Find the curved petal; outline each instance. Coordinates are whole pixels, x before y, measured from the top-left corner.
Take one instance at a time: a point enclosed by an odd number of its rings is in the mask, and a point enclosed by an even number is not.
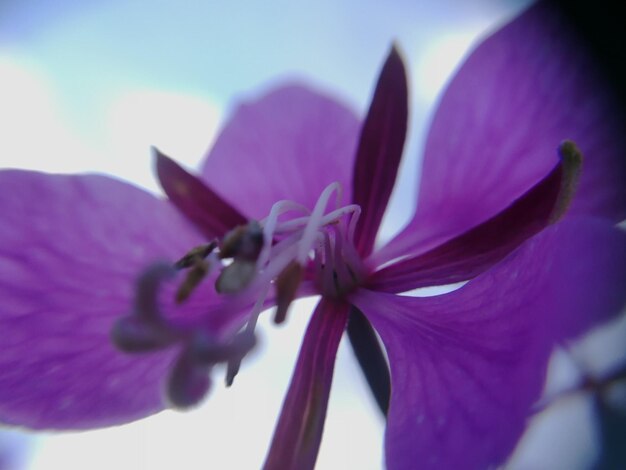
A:
[[[466,60],[445,91],[433,120],[426,144],[417,211],[409,227],[392,244],[401,245],[395,251],[414,251],[424,244],[435,246],[496,214],[529,188],[551,167],[555,150],[562,140],[569,139],[577,143],[586,158],[577,196],[569,214],[603,215],[617,222],[626,218],[626,184],[621,136],[623,127],[607,84],[601,80],[590,55],[549,2],[539,2],[527,11],[484,41]]]
[[[394,293],[404,292],[420,287],[444,285],[469,280],[497,263],[526,240],[562,217],[570,204],[580,171],[582,157],[577,149],[569,141],[561,146],[561,162],[542,180],[505,210],[481,224],[437,247],[421,255],[406,258],[396,262],[374,273],[366,286],[371,289]]]
[[[619,312],[626,300],[626,234],[597,219],[572,219],[549,228],[529,241],[500,264],[456,291],[441,296],[417,298],[364,291],[355,294],[352,300],[368,317],[379,333],[387,349],[391,365],[392,391],[386,435],[387,466],[390,470],[420,468],[428,469],[451,468],[478,469],[495,467],[507,457],[524,429],[530,408],[540,395],[550,353],[554,343],[579,335],[593,325]]]
[[[247,221],[245,217],[197,178],[186,171],[174,161],[157,150],[153,149],[156,161],[156,170],[162,187],[172,203],[208,238],[221,237],[236,226],[245,224]]]
[[[322,435],[337,350],[347,322],[349,306],[323,298],[318,305],[307,328],[296,366],[274,435],[270,449],[264,465],[264,470],[305,470],[314,468]]]
[[[345,199],[351,197],[351,175],[359,129],[359,122],[347,108],[327,97],[301,86],[292,85],[275,90],[255,101],[238,107],[220,134],[202,169],[202,177],[216,191],[248,217],[259,219],[267,216],[273,204],[284,199],[292,200],[312,209],[324,188],[335,180],[342,184]]]
[[[368,113],[362,127],[353,174],[353,201],[360,206],[362,210],[355,234],[355,246],[361,255],[368,255],[371,251],[384,213],[395,182],[398,168],[402,154],[406,135],[408,114],[408,91],[405,66],[394,44],[388,56],[380,74]]]
[[[123,354],[113,347],[110,334],[114,321],[132,309],[135,281],[139,273],[157,259],[175,260],[200,241],[200,236],[168,203],[125,183],[97,175],[70,176],[9,170],[0,172],[0,212],[3,218],[0,233],[0,395],[0,422],[36,428],[72,429],[107,426],[137,419],[163,409],[162,384],[172,357],[168,351],[140,356]],[[196,314],[185,307],[185,314]]]

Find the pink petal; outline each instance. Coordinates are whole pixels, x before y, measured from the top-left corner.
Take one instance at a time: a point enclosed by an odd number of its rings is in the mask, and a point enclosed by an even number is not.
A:
[[[561,162],[545,177],[530,190],[502,212],[476,227],[421,255],[410,257],[394,263],[375,273],[368,282],[368,288],[395,293],[404,292],[421,287],[443,285],[469,280],[497,263],[527,239],[562,217],[571,201],[580,171],[581,157],[577,150],[569,143],[564,143]]]
[[[555,149],[562,140],[569,139],[577,143],[586,159],[580,183],[579,194],[571,208],[571,214],[596,214],[620,221],[626,217],[626,187],[621,137],[623,124],[618,118],[608,85],[599,78],[596,67],[584,47],[568,27],[565,20],[552,10],[549,2],[540,2],[483,42],[467,59],[446,90],[435,115],[426,144],[417,211],[410,226],[395,242],[394,253],[421,250],[422,245],[435,246],[496,214],[533,185],[552,165]]]
[[[305,470],[314,468],[322,435],[337,350],[347,322],[349,306],[323,298],[316,309],[307,328],[296,366],[274,435],[264,469],[291,470]]]
[[[408,110],[408,92],[404,65],[395,45],[390,52],[380,74],[368,113],[362,127],[354,168],[353,183],[353,201],[361,207],[362,211],[355,236],[355,245],[361,254],[366,255],[371,252],[377,232],[395,182],[397,171],[402,155],[407,126]]]
[[[205,182],[248,217],[259,219],[267,216],[272,205],[278,201],[288,199],[312,208],[323,190],[328,184],[337,181],[343,185],[345,201],[351,197],[351,175],[359,127],[359,123],[352,112],[332,99],[303,87],[295,85],[276,89],[258,100],[239,106],[220,134],[203,167],[202,174]]]
[[[186,171],[175,162],[154,148],[156,163],[157,174],[164,191],[175,206],[208,238],[220,237],[236,226],[245,224],[248,220],[200,180]]]
[[[597,219],[577,219],[572,218],[547,229],[526,243],[501,263],[458,290],[441,296],[417,298],[361,290],[351,299],[368,317],[381,336],[389,355],[392,379],[392,393],[386,435],[387,464],[389,469],[433,469],[448,468],[481,469],[495,467],[508,456],[524,429],[530,408],[540,395],[551,350],[556,342],[578,336],[590,327],[619,312],[626,299],[626,234]]]
[[[110,335],[115,320],[128,313],[133,305],[134,285],[139,273],[156,260],[175,260],[200,241],[199,235],[170,205],[132,186],[106,177],[93,175],[79,176],[49,175],[23,171],[1,171],[0,176],[0,209],[3,219],[0,235],[0,367],[0,422],[34,428],[74,429],[106,426],[134,420],[163,409],[162,382],[171,360],[171,353],[162,352],[141,356],[123,354],[113,347]],[[197,310],[183,309],[186,316]]]

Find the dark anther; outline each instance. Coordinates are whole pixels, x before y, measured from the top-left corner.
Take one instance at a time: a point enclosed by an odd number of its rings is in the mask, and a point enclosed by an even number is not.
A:
[[[220,246],[220,258],[232,258],[240,260],[255,261],[258,257],[263,246],[264,240],[263,231],[260,225],[257,221],[250,221],[247,225],[239,226],[235,228],[226,234],[223,239]]]
[[[185,279],[176,292],[176,302],[180,303],[187,299],[208,273],[210,267],[205,258],[210,255],[217,246],[217,241],[212,241],[210,243],[196,247],[191,250],[174,264],[177,269],[190,268]]]
[[[215,284],[215,288],[218,293],[229,294],[233,294],[239,292],[249,285],[256,273],[256,264],[254,261],[242,260],[237,259],[228,266],[222,270]]]
[[[187,299],[208,273],[209,269],[209,264],[201,259],[195,263],[188,272],[185,279],[176,292],[176,302],[180,303]]]
[[[277,324],[283,323],[286,317],[289,306],[294,299],[302,279],[302,267],[297,261],[292,261],[279,275],[276,280],[277,302],[276,312],[274,318],[274,322]]]
[[[205,259],[217,246],[217,241],[213,241],[207,244],[198,246],[192,249],[180,259],[175,263],[175,268],[180,269],[188,268],[193,266],[200,261]]]

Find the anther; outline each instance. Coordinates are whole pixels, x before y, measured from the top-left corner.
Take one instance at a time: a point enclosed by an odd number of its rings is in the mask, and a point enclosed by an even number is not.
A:
[[[256,273],[256,264],[254,261],[242,260],[235,260],[228,266],[222,270],[215,283],[215,288],[218,293],[233,294],[239,292],[249,285]]]
[[[198,246],[192,249],[175,263],[175,268],[180,269],[188,268],[194,266],[198,261],[203,260],[212,253],[217,246],[218,245],[217,241],[212,241],[210,243]]]
[[[303,269],[301,265],[296,261],[292,261],[279,275],[276,281],[277,303],[276,312],[274,318],[274,323],[278,324],[283,323],[286,318],[287,312],[290,305],[295,298],[297,291],[302,279]]]
[[[203,260],[196,260],[195,263],[188,272],[184,280],[177,290],[175,299],[177,303],[181,303],[187,299],[209,272],[209,263]]]
[[[246,225],[236,227],[225,235],[220,245],[220,258],[231,258],[250,261],[256,261],[263,246],[264,238],[262,229],[260,225],[257,221],[251,221]]]
[[[198,246],[192,249],[175,263],[174,267],[178,269],[190,268],[185,279],[179,287],[176,293],[176,302],[180,303],[186,300],[210,271],[210,263],[204,260],[214,251],[218,244],[216,240],[209,243]]]

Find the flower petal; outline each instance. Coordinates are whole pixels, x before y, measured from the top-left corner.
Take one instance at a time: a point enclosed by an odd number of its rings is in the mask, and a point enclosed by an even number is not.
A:
[[[164,191],[175,206],[208,238],[221,237],[236,226],[245,224],[247,221],[245,217],[197,178],[187,172],[174,161],[154,148],[156,163],[157,174]]]
[[[445,91],[433,120],[426,144],[417,211],[409,227],[393,243],[395,253],[417,250],[423,245],[435,246],[496,214],[527,190],[551,167],[554,150],[563,139],[570,139],[578,144],[586,158],[577,197],[569,213],[607,216],[618,223],[626,217],[626,187],[622,143],[619,139],[623,127],[607,84],[601,80],[590,54],[549,2],[538,2],[527,11],[484,41],[466,60]]]
[[[580,153],[569,141],[561,145],[561,162],[545,177],[523,196],[502,212],[476,227],[421,255],[407,258],[394,263],[375,273],[368,282],[368,288],[395,293],[404,292],[420,287],[444,285],[469,280],[489,268],[502,259],[526,240],[563,216],[572,199],[573,190],[576,186],[582,160]]]
[[[318,305],[307,328],[296,366],[274,435],[270,449],[264,466],[266,470],[274,469],[287,470],[306,470],[314,467],[320,445],[328,401],[337,349],[347,322],[349,306],[323,298]]]
[[[374,330],[369,322],[360,310],[352,306],[350,312],[347,329],[348,336],[355,356],[360,366],[374,398],[382,414],[386,417],[389,405],[391,390],[389,370],[386,357],[379,340]]]
[[[620,310],[626,299],[626,234],[597,219],[572,219],[550,227],[526,243],[501,263],[458,290],[441,296],[417,298],[364,291],[357,292],[351,300],[365,313],[379,333],[387,349],[391,365],[392,391],[386,435],[387,466],[390,470],[420,468],[428,469],[451,468],[478,469],[495,467],[507,457],[524,429],[530,408],[540,394],[551,349],[555,342],[574,337]]]
[[[69,176],[9,170],[0,172],[0,209],[3,219],[0,235],[0,367],[0,422],[34,428],[74,429],[106,426],[133,420],[164,409],[161,389],[172,355],[167,352],[130,356],[115,349],[109,336],[115,320],[132,310],[135,281],[139,273],[157,259],[175,260],[200,241],[200,236],[169,204],[125,183],[97,175]]]
[[[205,182],[248,217],[259,219],[267,216],[272,205],[278,201],[288,199],[312,208],[323,190],[328,184],[337,181],[343,185],[345,198],[351,197],[351,175],[360,123],[347,108],[330,98],[301,86],[296,85],[276,89],[256,101],[239,106],[220,134],[203,167],[202,174]]]
[[[408,111],[408,92],[405,68],[397,49],[394,44],[387,58],[379,77],[369,110],[362,127],[353,174],[353,201],[362,208],[355,235],[355,244],[358,251],[364,256],[370,253],[392,190],[394,185],[403,150],[407,127]]]

